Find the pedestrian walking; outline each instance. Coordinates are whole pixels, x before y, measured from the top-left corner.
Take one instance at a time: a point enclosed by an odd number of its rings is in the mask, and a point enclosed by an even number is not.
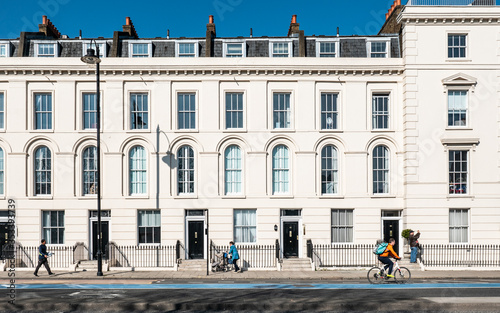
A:
[[[233,241],[230,241],[230,248],[229,253],[233,262],[235,270],[235,272],[241,272],[241,271],[237,264],[237,260],[239,260],[239,255],[237,250],[235,246]]]
[[[54,273],[52,273],[50,268],[48,264],[48,255],[46,245],[46,240],[42,239],[40,247],[39,245],[38,253],[39,251],[38,260],[39,258],[38,264],[33,275],[38,277],[38,271],[42,265],[44,265],[49,275],[54,275]]]
[[[409,241],[410,242],[411,254],[410,263],[416,263],[417,255],[419,247],[419,246],[418,240],[420,236],[420,232],[418,229],[417,234],[412,230],[410,230]]]

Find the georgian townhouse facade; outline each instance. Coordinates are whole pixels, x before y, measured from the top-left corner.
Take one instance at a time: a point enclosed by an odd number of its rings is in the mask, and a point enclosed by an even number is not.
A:
[[[207,258],[206,241],[224,244],[233,239],[238,245],[256,244],[265,245],[280,241],[282,257],[305,257],[307,240],[320,244],[372,244],[378,238],[396,237],[399,250],[403,249],[402,229],[419,229],[425,243],[496,243],[500,238],[500,148],[499,141],[500,9],[496,6],[424,6],[395,2],[380,33],[375,36],[305,36],[294,16],[287,37],[217,38],[212,18],[207,26],[207,38],[139,38],[130,19],[112,38],[96,40],[100,48],[101,146],[101,181],[103,240],[123,245],[172,245],[179,241],[185,246],[186,258]],[[95,67],[84,64],[80,59],[91,45],[90,38],[64,38],[45,17],[38,33],[22,33],[19,39],[0,40],[0,203],[4,220],[9,199],[15,199],[17,240],[24,245],[35,245],[44,237],[50,245],[88,244],[91,259],[96,249],[96,88]]]

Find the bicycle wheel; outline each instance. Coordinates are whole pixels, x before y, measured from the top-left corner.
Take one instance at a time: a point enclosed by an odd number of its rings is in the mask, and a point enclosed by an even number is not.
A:
[[[377,267],[372,267],[368,272],[367,277],[369,282],[373,284],[379,284],[383,282],[384,280],[383,271],[381,268]]]
[[[409,282],[411,277],[411,273],[409,269],[405,267],[400,267],[399,269],[395,271],[394,275],[395,277],[395,281],[401,283],[407,283]]]

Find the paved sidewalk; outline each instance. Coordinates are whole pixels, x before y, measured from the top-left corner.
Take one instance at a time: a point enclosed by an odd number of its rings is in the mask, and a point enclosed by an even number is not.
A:
[[[129,282],[136,281],[144,283],[144,280],[152,281],[161,280],[192,280],[215,281],[224,280],[228,281],[249,280],[310,280],[314,281],[337,280],[355,280],[366,279],[367,270],[363,269],[358,270],[337,270],[315,271],[244,271],[243,273],[225,272],[210,272],[208,276],[206,272],[190,271],[114,271],[104,272],[102,277],[98,277],[96,271],[71,272],[59,271],[55,271],[55,275],[49,277],[45,271],[39,271],[39,277],[35,277],[31,271],[16,271],[15,276],[16,282],[21,282],[18,280],[28,281],[33,283],[39,281],[53,281],[59,283],[62,281],[73,281],[90,280],[99,282],[110,281],[117,284],[120,280]],[[500,271],[476,270],[460,270],[458,271],[412,271],[412,279],[418,279],[475,280],[489,279],[500,280]],[[0,272],[0,281],[5,282],[13,276],[8,277],[8,272]]]

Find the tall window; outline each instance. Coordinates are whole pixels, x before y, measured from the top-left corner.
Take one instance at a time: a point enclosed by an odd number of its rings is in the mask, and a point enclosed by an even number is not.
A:
[[[468,243],[469,224],[468,220],[469,210],[467,209],[450,209],[449,216],[449,239],[450,243]]]
[[[276,43],[272,43],[272,57],[288,57],[290,56],[289,49],[289,43],[287,42],[274,42]]]
[[[139,240],[139,244],[150,244],[152,243],[159,244],[160,242],[161,218],[160,211],[156,210],[138,210],[138,226]]]
[[[131,129],[148,129],[148,94],[140,93],[132,93],[130,96],[130,105],[131,115],[130,119],[131,125]]]
[[[37,56],[40,57],[56,57],[56,53],[57,51],[56,47],[56,43],[40,43],[38,44],[37,45]]]
[[[4,151],[1,147],[0,149],[0,195],[4,195],[4,185],[5,183],[4,178],[5,180],[4,170],[5,166],[4,165],[5,160],[4,157]]]
[[[193,149],[189,146],[182,146],[179,150],[177,155],[178,161],[178,194],[190,194],[194,193],[194,154]]]
[[[226,46],[225,56],[228,57],[243,57],[243,43],[227,43]]]
[[[381,41],[370,42],[370,57],[373,58],[387,58],[388,55],[387,50],[388,43],[384,41],[380,42]]]
[[[84,93],[83,96],[83,129],[96,129],[97,127],[97,115],[96,94],[94,93]]]
[[[449,194],[464,194],[468,193],[468,151],[464,150],[460,150],[456,151],[450,150],[449,153]]]
[[[252,243],[256,242],[256,209],[246,209],[242,210],[238,209],[234,209],[234,241],[238,243]]]
[[[52,185],[51,176],[51,170],[52,166],[51,157],[51,152],[46,146],[42,146],[35,150],[35,162],[34,166],[35,172],[35,195],[51,195],[51,183]]]
[[[225,194],[241,194],[242,190],[242,167],[241,150],[237,145],[233,145],[226,148],[225,153]]]
[[[349,243],[353,242],[353,210],[341,209],[332,209],[332,218],[331,222],[332,228],[331,238],[333,243]]]
[[[290,93],[273,93],[273,124],[275,129],[286,128],[291,128],[291,116],[290,97]]]
[[[178,46],[178,56],[181,57],[196,57],[196,54],[195,43],[179,43]]]
[[[387,147],[381,145],[374,147],[373,154],[373,194],[385,194],[389,193],[389,151]]]
[[[135,146],[130,150],[129,157],[129,171],[130,175],[129,184],[130,184],[129,193],[131,195],[142,194],[146,194],[147,178],[147,169],[146,152],[144,148],[140,146]]]
[[[319,45],[319,56],[322,57],[336,57],[337,55],[336,47],[336,43],[334,42],[320,42]]]
[[[243,128],[243,93],[226,93],[226,128],[228,129],[235,128],[233,129]]]
[[[467,91],[463,90],[449,90],[448,93],[448,126],[467,126],[467,113],[468,109],[467,100]]]
[[[52,129],[52,94],[48,93],[36,93],[35,96],[35,129]]]
[[[389,94],[372,94],[372,125],[373,129],[389,129]]]
[[[321,152],[321,189],[322,194],[334,194],[338,193],[338,167],[337,150],[333,145],[328,145],[323,148]]]
[[[42,211],[42,236],[46,241],[47,244],[64,244],[64,240],[65,226],[64,221],[65,211]]]
[[[338,111],[337,105],[338,93],[321,93],[321,129],[325,130],[332,129],[337,129]]]
[[[4,129],[5,127],[5,103],[4,105],[5,99],[4,93],[0,93],[0,129]]]
[[[83,195],[96,194],[97,192],[97,158],[96,147],[92,146],[86,148],[83,152],[82,161],[83,175]]]
[[[130,46],[132,46],[132,57],[148,57],[150,56],[149,45],[148,43],[134,43]]]
[[[454,34],[452,35],[448,35],[448,58],[466,58],[467,39],[467,35],[459,34]]]
[[[196,129],[196,106],[195,93],[178,93],[178,129]]]
[[[272,174],[273,190],[273,194],[284,194],[289,193],[289,151],[287,147],[283,145],[277,145],[273,150],[272,157],[273,155],[272,166]]]

